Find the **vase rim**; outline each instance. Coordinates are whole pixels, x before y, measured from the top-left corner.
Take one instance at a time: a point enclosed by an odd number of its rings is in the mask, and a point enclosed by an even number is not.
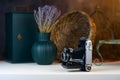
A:
[[[36,35],[39,35],[37,37],[39,41],[46,41],[50,40],[50,37],[51,33],[44,32],[40,32]]]

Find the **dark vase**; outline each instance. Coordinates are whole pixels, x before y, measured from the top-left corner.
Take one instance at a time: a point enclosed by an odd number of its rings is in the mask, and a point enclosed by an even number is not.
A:
[[[39,64],[44,65],[52,64],[52,63],[55,59],[57,55],[57,50],[56,46],[50,39],[50,33],[47,33],[41,32],[39,33],[38,33],[37,37],[37,41],[33,44],[32,49],[32,56],[34,61]]]

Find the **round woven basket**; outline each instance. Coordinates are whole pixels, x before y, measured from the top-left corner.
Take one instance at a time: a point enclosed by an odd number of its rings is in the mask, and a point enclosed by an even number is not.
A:
[[[79,41],[80,37],[84,37],[88,38],[92,40],[93,43],[94,41],[96,29],[96,27],[94,23],[90,17],[84,12],[80,11],[73,11],[75,12],[70,12],[65,14],[60,17],[58,22],[55,26],[55,27],[51,33],[51,39],[56,45],[58,50],[57,54],[58,52],[57,60],[60,61],[61,61],[60,57],[64,47],[78,48],[77,47],[78,43],[78,39]]]

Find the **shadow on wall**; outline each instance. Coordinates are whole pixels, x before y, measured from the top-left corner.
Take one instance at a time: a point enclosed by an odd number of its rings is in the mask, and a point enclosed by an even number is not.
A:
[[[4,0],[2,4],[2,2],[0,2],[0,56],[3,55],[1,53],[4,53],[4,44],[5,38],[4,40],[5,36],[4,25],[4,15],[3,11],[4,13],[3,7],[4,9]]]

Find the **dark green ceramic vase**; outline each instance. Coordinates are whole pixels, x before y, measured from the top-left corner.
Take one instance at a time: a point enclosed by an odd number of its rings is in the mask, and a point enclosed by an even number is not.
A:
[[[33,60],[37,63],[41,65],[45,65],[52,64],[52,63],[55,59],[57,55],[57,50],[56,46],[50,39],[50,33],[46,33],[42,32],[44,33],[41,32],[39,33],[38,33],[37,37],[37,41],[33,44],[32,49],[32,54]]]

